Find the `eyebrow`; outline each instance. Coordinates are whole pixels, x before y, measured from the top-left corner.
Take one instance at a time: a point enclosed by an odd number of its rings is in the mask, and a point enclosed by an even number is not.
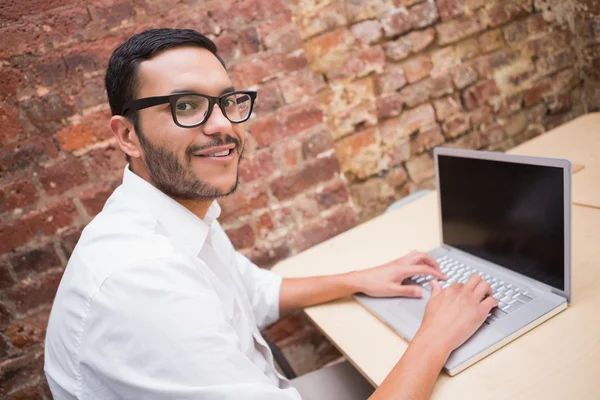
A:
[[[168,94],[188,93],[199,93],[194,90],[190,89],[174,89]],[[234,89],[233,85],[222,90],[219,95],[223,95],[227,93],[229,93],[235,91],[235,87]]]

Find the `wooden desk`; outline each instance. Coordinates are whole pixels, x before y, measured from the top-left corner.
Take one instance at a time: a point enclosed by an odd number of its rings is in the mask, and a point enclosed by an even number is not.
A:
[[[512,149],[507,153],[549,157],[568,158],[575,164],[583,165],[583,169],[574,174],[572,191],[574,204],[583,205],[600,208],[600,112],[582,116]]]
[[[597,399],[600,392],[600,324],[597,319],[600,306],[600,209],[575,206],[573,210],[573,303],[568,309],[453,378],[442,373],[436,384],[432,398],[448,400],[457,399],[561,399]],[[401,256],[413,249],[428,250],[439,245],[439,233],[437,199],[433,193],[389,214],[385,214],[280,263],[273,270],[285,277],[294,277],[339,273],[373,266]],[[408,343],[350,298],[307,309],[306,313],[323,332],[373,384],[380,384],[406,349]]]

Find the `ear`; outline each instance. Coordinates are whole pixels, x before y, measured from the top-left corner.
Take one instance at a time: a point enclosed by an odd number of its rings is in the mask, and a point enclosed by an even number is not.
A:
[[[112,132],[117,140],[119,146],[123,152],[133,158],[137,158],[141,156],[141,150],[139,141],[133,125],[130,120],[122,116],[116,115],[111,118],[109,125]]]

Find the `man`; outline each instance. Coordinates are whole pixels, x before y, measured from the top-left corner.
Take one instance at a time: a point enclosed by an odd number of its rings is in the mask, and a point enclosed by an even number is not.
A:
[[[445,279],[434,259],[417,251],[397,260],[371,269],[340,275],[286,280],[256,266],[234,249],[217,220],[220,210],[215,199],[231,194],[237,186],[239,161],[244,148],[244,124],[252,111],[255,92],[234,89],[212,41],[192,30],[155,29],[139,33],[117,48],[111,57],[105,79],[112,115],[109,127],[130,162],[124,171],[123,184],[110,196],[102,212],[86,227],[68,263],[53,305],[46,340],[45,371],[54,399],[301,399],[299,392],[276,372],[270,352],[259,330],[289,312],[360,292],[375,296],[420,296],[420,288],[401,284],[405,278],[421,273]],[[464,342],[481,325],[496,301],[487,295],[491,288],[476,275],[464,285],[456,284],[444,290],[435,282],[422,326],[401,360],[371,398],[376,399],[406,398],[419,399],[429,398],[433,384],[450,352]]]

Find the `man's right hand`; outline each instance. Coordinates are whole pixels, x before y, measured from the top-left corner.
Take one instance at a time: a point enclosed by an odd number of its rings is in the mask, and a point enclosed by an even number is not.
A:
[[[431,281],[432,294],[425,311],[422,324],[417,335],[422,337],[431,345],[437,344],[448,354],[461,345],[482,325],[492,308],[498,305],[498,301],[492,297],[492,291],[488,283],[483,280],[478,274],[471,276],[465,284],[456,283],[443,290],[437,281]]]

